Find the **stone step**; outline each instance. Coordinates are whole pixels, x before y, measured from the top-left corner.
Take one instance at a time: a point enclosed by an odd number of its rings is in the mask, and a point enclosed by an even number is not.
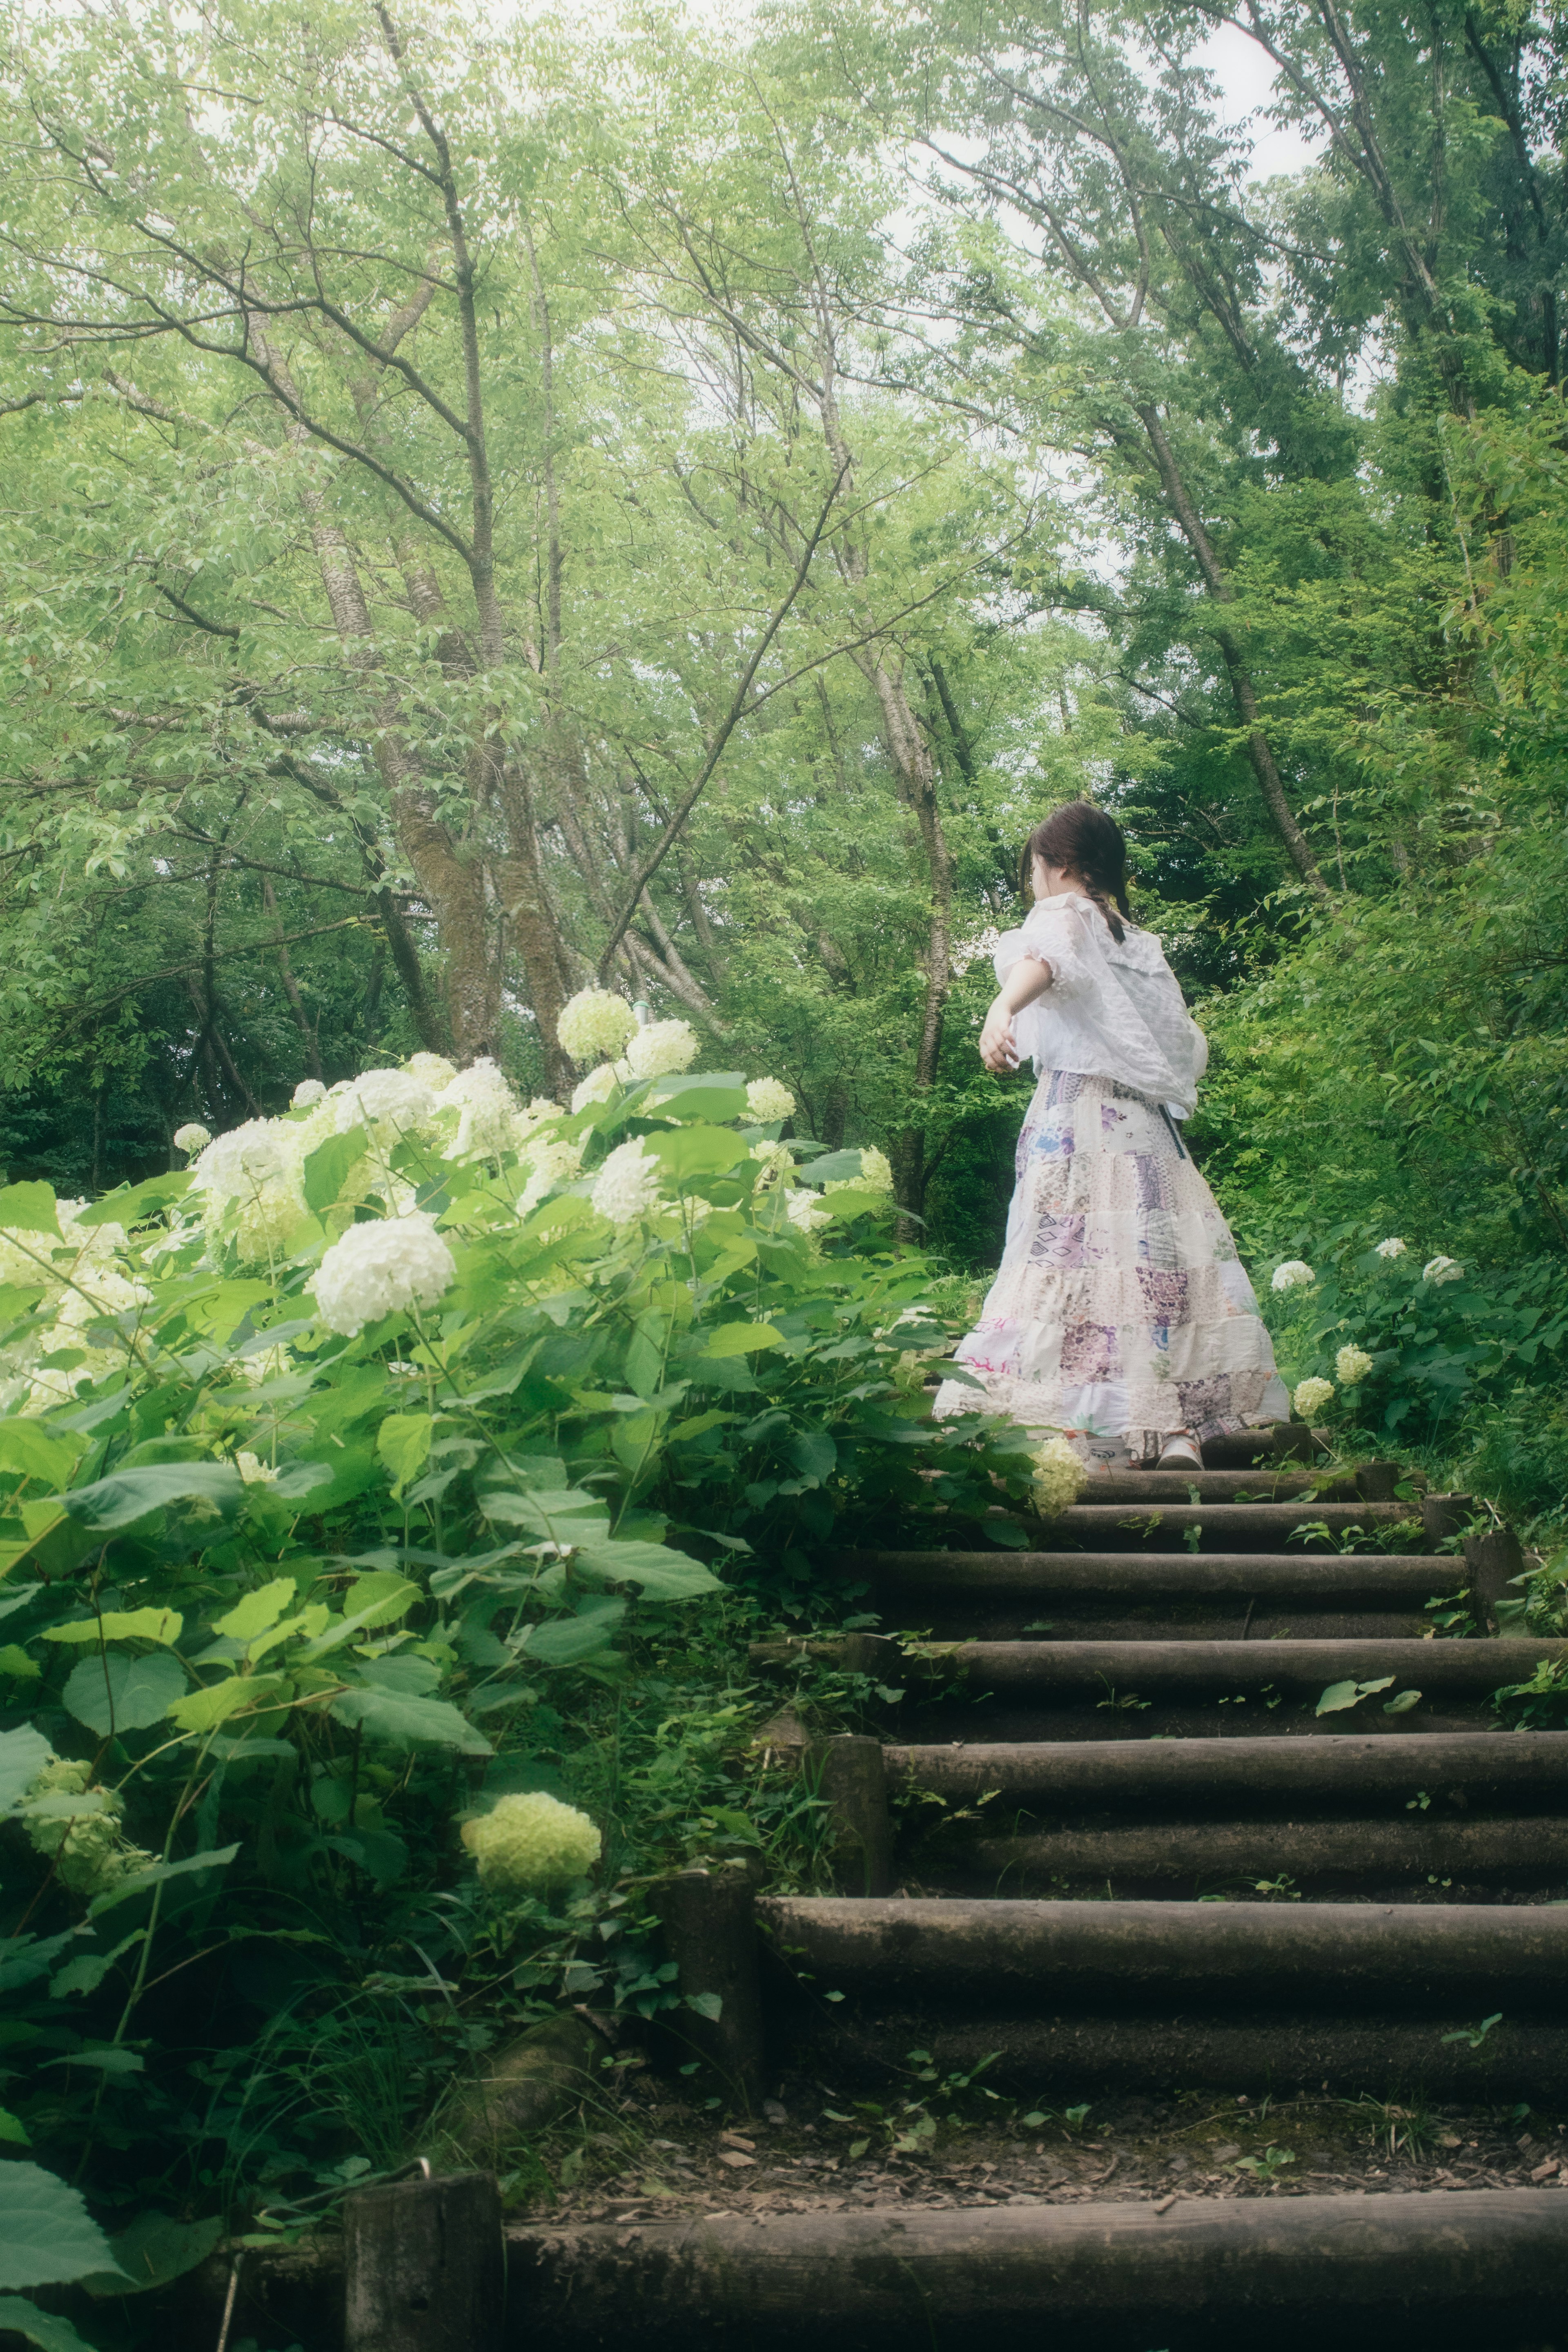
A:
[[[1124,1473],[1091,1475],[1079,1500],[1088,1505],[1114,1504],[1138,1507],[1148,1504],[1269,1503],[1309,1495],[1325,1501],[1394,1501],[1401,1471],[1398,1464],[1366,1465],[1362,1470],[1333,1478],[1303,1468],[1267,1466],[1250,1469],[1205,1469],[1202,1471],[1136,1470]],[[1419,1514],[1419,1491],[1412,1480],[1411,1512]]]
[[[1026,1522],[1038,1549],[1167,1550],[1185,1549],[1191,1534],[1203,1550],[1315,1548],[1319,1555],[1332,1556],[1332,1544],[1317,1535],[1298,1534],[1298,1530],[1314,1526],[1342,1540],[1355,1528],[1370,1538],[1378,1528],[1421,1525],[1420,1507],[1398,1502],[1328,1502],[1301,1500],[1273,1503],[1226,1503],[1218,1505],[1082,1503],[1068,1507],[1053,1519]]]
[[[1351,2199],[1316,2193],[1277,2198],[1011,2205],[986,2209],[854,2211],[700,2216],[643,2224],[531,2222],[507,2230],[507,2340],[584,2352],[607,2345],[795,2352],[806,2334],[818,2352],[908,2352],[910,2345],[957,2347],[983,2333],[994,2347],[1081,2344],[1106,2352],[1255,2344],[1262,2329],[1278,2352],[1317,2351],[1327,2326],[1342,2352],[1486,2347],[1555,2346],[1568,2238],[1568,2193],[1540,2189]]]
[[[1203,2005],[1277,2008],[1324,1999],[1363,2007],[1383,2000],[1411,2015],[1483,2000],[1488,2012],[1556,2014],[1568,1958],[1568,1906],[993,1899],[773,1895],[757,1900],[757,1917],[789,1969],[809,1979],[815,1998],[833,1990],[853,1999],[952,2009],[1060,2012],[1075,2006]]]
[[[1008,1896],[1048,1890],[1055,1881],[1089,1881],[1108,1886],[1181,1882],[1198,1892],[1234,1881],[1353,1879],[1381,1889],[1397,1881],[1452,1883],[1459,1880],[1568,1884],[1568,1822],[1550,1816],[1458,1821],[1425,1817],[1405,1820],[1267,1821],[1176,1822],[1132,1828],[1044,1831],[1024,1827],[973,1835],[939,1827],[942,1858],[936,1867],[923,1846],[914,1863],[922,1888],[956,1880],[977,1890],[984,1880]]]
[[[1560,1803],[1568,1798],[1568,1732],[1406,1733],[1398,1739],[1326,1731],[1307,1738],[1211,1738],[1177,1740],[1086,1740],[1082,1742],[884,1746],[885,1765],[890,1787],[929,1790],[952,1804],[969,1804],[991,1790],[1006,1804],[1067,1808],[1148,1806],[1167,1814],[1193,1806],[1251,1803],[1303,1807],[1335,1801],[1403,1803],[1421,1789],[1481,1802],[1518,1803],[1522,1797]]]
[[[1094,1642],[1036,1641],[921,1644],[907,1651],[910,1678],[963,1675],[971,1685],[999,1693],[1040,1689],[1093,1690],[1104,1685],[1125,1693],[1153,1691],[1163,1694],[1321,1688],[1336,1681],[1393,1678],[1391,1692],[1415,1686],[1426,1695],[1486,1696],[1502,1685],[1528,1681],[1541,1664],[1568,1662],[1568,1640],[1320,1640],[1289,1638],[1270,1641]]]
[[[845,1555],[845,1569],[873,1582],[883,1614],[904,1601],[939,1599],[951,1609],[994,1600],[1029,1600],[1079,1594],[1141,1601],[1173,1595],[1342,1603],[1353,1598],[1415,1603],[1456,1593],[1468,1582],[1465,1563],[1449,1555],[1332,1552],[1086,1549],[938,1553],[883,1551]]]

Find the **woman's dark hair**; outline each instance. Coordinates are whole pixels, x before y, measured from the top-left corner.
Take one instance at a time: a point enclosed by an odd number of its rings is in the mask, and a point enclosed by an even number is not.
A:
[[[1080,882],[1105,919],[1115,940],[1120,943],[1126,935],[1111,903],[1127,923],[1132,922],[1128,898],[1128,862],[1125,837],[1114,820],[1088,802],[1079,801],[1060,806],[1034,829],[1024,846],[1020,880],[1022,891],[1027,893],[1037,856],[1049,866],[1065,871]]]

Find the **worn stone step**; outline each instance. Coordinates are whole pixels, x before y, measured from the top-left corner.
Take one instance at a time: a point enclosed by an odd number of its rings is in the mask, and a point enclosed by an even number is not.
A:
[[[1504,2016],[1476,2041],[1477,2030],[1494,2005],[1414,2020],[1397,2012],[1352,2016],[1304,2002],[1287,2015],[1213,2014],[1195,1998],[1174,2015],[1110,2015],[1102,2002],[1067,2015],[950,2017],[879,2001],[870,2018],[843,2003],[801,2008],[777,2042],[777,2056],[826,2084],[908,2095],[911,2049],[925,2049],[940,2077],[969,2074],[984,2061],[985,2084],[1025,2099],[1084,2099],[1105,2092],[1163,2093],[1201,2086],[1205,2094],[1372,2095],[1408,2103],[1416,2085],[1423,2100],[1541,2104],[1568,2102],[1568,2027],[1549,2019],[1525,2021]]]
[[[1316,2194],[1243,2200],[1178,2200],[1163,2212],[1152,2201],[859,2212],[702,2216],[639,2225],[531,2223],[508,2230],[508,2343],[544,2342],[565,2352],[598,2346],[754,2347],[757,2352],[794,2352],[806,2336],[820,2352],[908,2352],[911,2345],[961,2346],[982,2329],[992,2347],[1090,2344],[1100,2352],[1253,2342],[1261,2324],[1274,2345],[1317,2346],[1327,2325],[1341,2346],[1483,2344],[1513,2352],[1519,2326],[1554,2326],[1568,2252],[1568,2195],[1552,2189],[1349,2199]]]
[[[1047,1599],[1081,1593],[1140,1601],[1179,1594],[1327,1602],[1363,1599],[1415,1602],[1454,1593],[1467,1583],[1464,1562],[1447,1555],[1286,1551],[1133,1551],[1116,1549],[946,1553],[882,1551],[846,1555],[846,1568],[872,1580],[884,1611],[904,1601],[938,1599],[953,1610],[972,1601]]]
[[[1181,1692],[1309,1688],[1347,1679],[1368,1681],[1392,1676],[1394,1688],[1419,1687],[1424,1694],[1486,1696],[1502,1685],[1529,1680],[1542,1661],[1556,1664],[1568,1660],[1568,1640],[1505,1639],[1465,1641],[1370,1640],[1335,1641],[1289,1638],[1271,1641],[1097,1642],[1043,1641],[923,1644],[910,1656],[910,1672],[929,1676],[959,1675],[993,1691],[1113,1685],[1121,1691]]]
[[[1484,1998],[1488,2011],[1557,2007],[1568,1955],[1568,1905],[1289,1904],[878,1897],[763,1896],[756,1916],[789,1967],[811,1979],[814,1990],[951,2007],[1058,2011],[1089,2001],[1102,2009],[1121,1999],[1272,2008],[1303,2000],[1395,2000],[1405,2011]]]
[[[947,1867],[934,1874],[923,1853],[917,1864],[922,1885],[952,1873],[975,1888],[984,1879],[1009,1895],[1047,1890],[1054,1879],[1146,1884],[1167,1882],[1215,1886],[1230,1878],[1304,1882],[1351,1877],[1381,1887],[1398,1880],[1508,1879],[1556,1885],[1568,1881],[1568,1822],[1546,1816],[1458,1821],[1426,1817],[1416,1820],[1252,1821],[1163,1823],[1135,1828],[1037,1830],[1028,1826],[961,1837],[952,1828],[941,1832]]]
[[[1258,1605],[1250,1597],[1188,1598],[1109,1612],[1080,1596],[1055,1597],[1014,1608],[942,1610],[934,1605],[919,1611],[920,1640],[1007,1643],[1047,1637],[1058,1641],[1108,1643],[1242,1639],[1258,1643],[1287,1638],[1345,1641],[1422,1640],[1434,1621],[1425,1610],[1398,1612],[1373,1607],[1322,1607],[1310,1603]],[[891,1681],[898,1682],[901,1670],[889,1668]]]
[[[1181,1505],[1195,1500],[1201,1504],[1269,1503],[1311,1495],[1326,1502],[1394,1501],[1402,1466],[1392,1463],[1371,1465],[1336,1477],[1299,1467],[1265,1467],[1245,1469],[1146,1470],[1091,1475],[1079,1500],[1086,1505]],[[1418,1516],[1420,1505],[1415,1480],[1409,1481],[1415,1495],[1409,1508]]]
[[[1052,1519],[1026,1522],[1038,1549],[1184,1549],[1189,1532],[1195,1530],[1202,1549],[1307,1549],[1310,1543],[1331,1557],[1331,1546],[1318,1538],[1297,1537],[1297,1529],[1311,1523],[1327,1528],[1331,1536],[1343,1538],[1355,1528],[1371,1537],[1375,1529],[1421,1524],[1419,1507],[1397,1502],[1289,1502],[1202,1506],[1079,1503]]]
[[[930,1790],[952,1804],[968,1804],[993,1789],[1004,1803],[1065,1809],[1086,1806],[1147,1806],[1165,1811],[1198,1804],[1311,1805],[1335,1801],[1404,1803],[1418,1790],[1460,1792],[1470,1801],[1516,1803],[1524,1796],[1559,1804],[1568,1799],[1568,1731],[1408,1733],[1398,1738],[1325,1731],[1308,1738],[1205,1738],[1173,1740],[1088,1740],[1073,1743],[888,1744],[883,1749],[889,1786]]]

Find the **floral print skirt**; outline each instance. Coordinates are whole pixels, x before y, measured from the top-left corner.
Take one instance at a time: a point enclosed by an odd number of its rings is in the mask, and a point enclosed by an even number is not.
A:
[[[1289,1403],[1250,1284],[1212,1192],[1157,1103],[1104,1077],[1057,1071],[1040,1076],[1019,1140],[1005,1254],[978,1324],[956,1349],[956,1359],[982,1386],[945,1381],[935,1402],[938,1417],[998,1407],[1030,1427],[1065,1431],[1086,1459],[1152,1458],[1163,1435],[1185,1427],[1201,1438],[1289,1418]]]

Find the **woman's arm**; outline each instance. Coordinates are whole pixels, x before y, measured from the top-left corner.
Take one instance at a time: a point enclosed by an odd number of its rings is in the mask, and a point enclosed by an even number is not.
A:
[[[979,1052],[984,1064],[995,1074],[1005,1074],[1017,1066],[1019,1056],[1012,1036],[1012,1016],[1041,995],[1053,983],[1052,967],[1047,961],[1025,953],[1010,969],[989,1009],[979,1038]]]

